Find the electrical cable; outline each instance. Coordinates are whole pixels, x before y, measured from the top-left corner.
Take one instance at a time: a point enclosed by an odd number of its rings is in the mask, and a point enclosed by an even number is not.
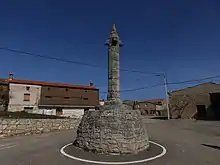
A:
[[[5,47],[0,47],[0,50],[8,51],[20,54],[21,56],[21,54],[30,56],[43,58],[45,59],[54,60],[62,62],[70,63],[79,65],[91,67],[98,68],[107,69],[106,67],[98,65],[87,63],[76,61],[64,59],[55,57],[47,56],[39,54],[32,53],[24,51],[23,51],[12,49]],[[149,72],[136,70],[124,69],[123,68],[118,70],[125,72],[130,72],[144,74],[148,74],[149,76],[149,74],[157,76],[158,75],[162,74],[163,73]]]
[[[182,84],[193,82],[196,82],[206,80],[217,78],[220,78],[220,76],[211,76],[213,77],[208,77],[197,79],[186,80],[184,81],[171,82],[169,83],[168,81],[167,85]],[[128,89],[124,90],[120,90],[120,92],[131,92],[135,91],[142,90],[150,88],[152,88],[165,85],[164,83],[160,83],[162,84],[157,84],[149,86],[145,86],[137,88]],[[102,93],[109,93],[107,92],[99,92]]]

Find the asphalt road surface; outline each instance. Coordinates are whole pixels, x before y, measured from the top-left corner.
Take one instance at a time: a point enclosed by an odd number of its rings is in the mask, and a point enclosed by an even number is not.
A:
[[[208,122],[178,121],[171,121],[153,120],[145,119],[146,125],[151,140],[159,143],[166,147],[167,151],[166,155],[158,159],[151,161],[138,164],[160,165],[219,165],[220,149],[220,122]],[[66,131],[62,132],[50,133],[39,135],[25,136],[0,139],[0,164],[3,165],[81,165],[90,164],[70,159],[62,155],[60,152],[61,147],[71,142],[74,138],[74,130],[70,131]],[[137,155],[137,160],[139,159]]]

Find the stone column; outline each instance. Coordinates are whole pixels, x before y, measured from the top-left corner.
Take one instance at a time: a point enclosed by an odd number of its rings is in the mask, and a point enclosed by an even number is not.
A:
[[[106,42],[106,43],[108,47],[108,93],[107,100],[110,101],[119,101],[120,99],[120,83],[119,64],[119,55],[120,47],[122,46],[122,42],[120,40],[116,30],[115,24],[113,24],[109,39]]]
[[[104,154],[117,154],[119,155],[130,154],[134,155],[141,151],[146,150],[149,146],[149,142],[147,133],[145,130],[145,126],[142,120],[140,112],[133,110],[130,106],[126,106],[120,99],[119,89],[119,50],[122,45],[120,40],[116,31],[115,25],[113,24],[109,39],[107,40],[108,50],[108,101],[96,111],[89,111],[85,113],[78,128],[76,140],[74,141],[74,145],[88,151]]]

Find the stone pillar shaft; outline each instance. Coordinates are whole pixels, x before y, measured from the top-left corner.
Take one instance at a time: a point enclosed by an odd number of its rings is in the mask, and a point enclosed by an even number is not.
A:
[[[120,83],[119,78],[120,80],[119,69],[119,54],[120,48],[122,45],[122,43],[120,39],[116,30],[115,24],[113,24],[112,27],[109,38],[108,39],[106,42],[106,44],[108,47],[108,93],[107,100],[112,101],[120,101]]]
[[[120,82],[119,65],[119,47],[118,45],[116,46],[109,46],[108,51],[108,95],[107,99],[110,100],[120,100]]]

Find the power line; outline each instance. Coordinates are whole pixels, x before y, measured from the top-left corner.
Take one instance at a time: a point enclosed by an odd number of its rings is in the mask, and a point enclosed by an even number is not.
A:
[[[163,85],[164,84],[157,84],[150,86],[146,86],[138,88],[129,89],[125,90],[120,90],[120,92],[129,92],[141,90],[149,88],[151,88]],[[102,93],[109,93],[107,92],[99,92]]]
[[[43,55],[39,54],[32,53],[24,51],[17,50],[4,47],[0,47],[0,50],[8,51],[20,54],[21,55],[26,55],[34,57],[38,57],[51,60],[55,60],[57,61],[69,63],[85,66],[97,68],[107,69],[107,68],[102,66],[93,64],[87,63],[76,61],[70,60],[59,58],[48,56]],[[149,74],[153,75],[157,76],[155,75],[159,75],[162,73],[150,72],[136,70],[124,69],[118,69],[121,71],[126,72],[130,72],[144,74],[148,74],[149,76]]]
[[[199,79],[195,79],[183,81],[175,82],[167,83],[170,84],[181,84],[191,82],[196,82],[206,80],[217,78],[220,78],[220,76],[210,76],[212,77],[207,77]]]
[[[220,78],[220,76],[211,76],[213,77],[208,77],[197,79],[188,80],[184,81],[180,81],[167,83],[169,85],[179,84],[183,84],[192,82],[196,82],[206,80],[217,78]],[[142,90],[155,87],[162,86],[165,84],[163,83],[159,84],[157,84],[149,86],[145,86],[137,88],[135,88],[124,90],[120,90],[120,92],[130,92]],[[102,93],[109,93],[107,92],[99,92]]]
[[[86,63],[77,61],[70,60],[59,58],[48,56],[43,55],[39,54],[36,54],[24,51],[17,50],[4,47],[0,47],[0,50],[3,50],[12,52],[20,54],[27,55],[35,57],[38,57],[51,60],[55,60],[57,61],[69,63],[86,66],[98,68],[107,69],[106,67],[101,66],[93,64]],[[220,76],[211,76],[213,77],[209,77],[198,79],[189,80],[176,82],[167,83],[168,85],[177,84],[182,84],[192,82],[196,82],[200,81],[205,80],[216,78],[220,78]],[[160,76],[164,74],[163,73],[149,72],[136,70],[124,69],[120,69],[120,71],[129,72],[144,74],[151,74],[156,76]],[[119,91],[121,92],[130,92],[135,91],[142,90],[155,87],[164,85],[164,83],[160,83],[162,84],[156,84],[151,86],[147,86],[136,88],[124,90]],[[108,93],[106,92],[99,92],[102,93]]]
[[[38,57],[46,59],[59,61],[61,62],[72,63],[74,64],[87,66],[101,68],[99,67],[104,68],[100,66],[87,63],[75,61],[64,59],[54,57],[41,55],[42,54],[37,54],[24,51],[16,50],[8,48],[0,48],[2,50],[4,50],[20,54],[27,55],[35,57]]]

